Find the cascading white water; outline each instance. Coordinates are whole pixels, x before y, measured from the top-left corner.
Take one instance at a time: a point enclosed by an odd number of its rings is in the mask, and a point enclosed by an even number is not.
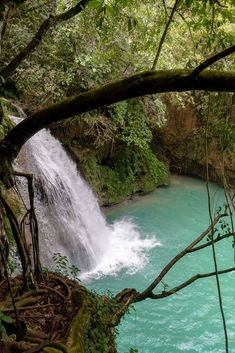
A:
[[[43,129],[28,141],[22,149],[20,158],[24,160],[23,169],[34,174],[36,196],[35,203],[40,232],[40,248],[43,266],[53,267],[52,257],[54,253],[60,253],[68,258],[69,262],[79,268],[82,272],[82,279],[92,276],[98,276],[116,272],[123,268],[127,269],[132,272],[143,266],[146,260],[146,249],[158,245],[152,238],[142,240],[133,222],[129,220],[122,220],[111,225],[107,225],[104,217],[101,212],[97,201],[92,191],[80,175],[74,162],[70,159],[59,141],[54,138],[48,130]]]

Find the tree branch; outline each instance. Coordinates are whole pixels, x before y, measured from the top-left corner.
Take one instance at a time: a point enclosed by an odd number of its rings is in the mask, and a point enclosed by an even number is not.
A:
[[[12,6],[7,7],[6,5],[6,8],[4,12],[3,19],[3,21],[0,33],[0,54],[2,50],[2,44],[3,38],[5,34],[8,22],[11,16],[11,14],[13,11],[13,10]]]
[[[42,269],[40,261],[40,257],[39,238],[39,232],[37,219],[35,211],[34,202],[34,195],[33,178],[33,174],[24,173],[16,171],[14,171],[14,175],[21,177],[25,177],[27,179],[28,189],[28,195],[29,199],[30,207],[29,211],[26,213],[26,217],[24,217],[23,222],[23,224],[25,220],[28,214],[29,214],[29,222],[31,238],[32,239],[33,251],[34,269],[36,276],[41,276],[42,274]]]
[[[160,40],[156,55],[152,66],[152,70],[155,70],[156,68],[157,62],[159,58],[162,48],[163,44],[167,34],[168,30],[173,18],[175,12],[181,0],[176,0],[171,12],[171,13],[165,27],[164,31]]]
[[[145,95],[165,92],[176,91],[180,92],[190,90],[229,91],[235,91],[235,73],[228,72],[206,71],[200,74],[196,80],[187,79],[192,70],[168,70],[164,71],[146,71],[129,77],[109,83],[100,87],[68,98],[58,103],[49,106],[33,114],[29,117],[21,122],[9,132],[4,141],[0,141],[0,150],[4,151],[8,150],[10,159],[15,158],[24,143],[37,132],[43,128],[61,120],[69,118],[75,115],[87,112],[102,106]]]
[[[189,78],[194,79],[203,71],[210,66],[219,60],[235,52],[235,45],[229,47],[213,56],[203,62],[197,67],[195,68],[189,76]]]
[[[176,13],[177,11],[177,13],[181,18],[186,25],[188,29],[190,37],[191,37],[191,39],[193,47],[193,54],[195,58],[196,56],[196,46],[193,36],[191,28],[187,20],[186,19],[182,13],[181,15],[181,12],[177,10]]]
[[[54,16],[50,16],[43,22],[35,35],[29,43],[23,49],[20,53],[18,53],[8,65],[0,71],[0,75],[5,81],[14,73],[16,69],[29,54],[33,52],[40,43],[42,39],[50,28],[56,25],[61,22],[69,19],[80,13],[85,7],[88,4],[89,0],[81,0],[78,4],[61,14]]]
[[[22,266],[24,279],[26,282],[26,287],[30,287],[30,286],[34,285],[34,281],[32,273],[30,256],[28,252],[27,246],[25,240],[20,231],[18,221],[16,217],[9,204],[4,196],[0,190],[0,207],[1,207],[6,210],[6,215],[9,221],[14,239],[18,250]]]
[[[188,253],[194,252],[199,250],[203,249],[212,245],[212,241],[210,241],[206,243],[199,246],[193,248],[188,251]],[[230,233],[226,234],[222,236],[218,236],[214,239],[214,243],[216,243],[220,241],[229,237],[234,237],[235,235],[235,233]]]
[[[208,273],[202,274],[197,274],[191,277],[191,278],[177,286],[168,291],[163,291],[162,293],[156,294],[151,293],[149,297],[149,298],[154,299],[161,299],[169,296],[176,293],[184,288],[188,286],[197,280],[203,278],[211,277],[216,275],[216,272],[212,272]],[[235,267],[234,267],[223,270],[219,271],[218,270],[218,275],[219,275],[235,271]],[[141,300],[136,300],[139,301]]]
[[[153,282],[142,292],[137,294],[136,299],[136,301],[140,301],[145,299],[154,294],[152,292],[156,287],[162,280],[172,267],[181,259],[196,245],[208,234],[219,220],[221,217],[221,215],[218,215],[214,220],[210,226],[198,237],[189,245],[182,251],[173,258],[163,269]]]

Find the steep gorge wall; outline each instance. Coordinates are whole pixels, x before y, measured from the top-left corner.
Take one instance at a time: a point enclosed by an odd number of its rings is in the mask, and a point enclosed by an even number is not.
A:
[[[205,130],[205,117],[202,117],[201,110],[203,106],[203,93],[196,98],[186,94],[177,95],[168,93],[161,98],[167,108],[166,113],[166,122],[162,128],[154,127],[152,131],[153,139],[150,148],[142,150],[118,140],[115,135],[113,139],[98,136],[102,129],[107,133],[111,134],[108,124],[112,124],[110,117],[103,116],[99,119],[102,123],[101,130],[96,132],[93,125],[91,134],[87,132],[88,126],[83,120],[75,118],[63,125],[57,124],[52,127],[53,134],[58,137],[78,165],[79,169],[98,196],[100,205],[109,205],[119,203],[137,193],[146,193],[152,191],[159,186],[168,184],[168,171],[179,174],[194,176],[206,179]],[[209,138],[209,152],[208,159],[210,180],[222,185],[224,181],[223,176],[225,170],[226,180],[230,186],[235,187],[235,161],[232,154],[221,153],[221,132],[218,128],[219,117],[211,115],[209,120],[211,124],[208,132]],[[230,123],[235,122],[234,113],[234,106],[230,106],[222,111],[228,113]],[[148,115],[150,110],[153,118],[157,119],[156,112],[151,111],[151,101],[146,103]],[[99,146],[95,145],[94,141],[98,137],[104,140]],[[220,109],[221,102],[217,103]],[[226,116],[222,116],[221,122]]]
[[[183,106],[175,106],[171,101],[171,96],[166,97],[167,111],[167,119],[163,129],[159,130],[155,133],[152,146],[155,153],[159,156],[160,160],[165,161],[169,166],[170,171],[174,173],[199,177],[206,180],[206,165],[205,142],[205,121],[202,125],[202,123],[197,110],[197,106],[186,100]],[[210,180],[223,185],[223,175],[225,170],[226,179],[230,186],[235,187],[235,161],[234,156],[227,153],[221,153],[220,142],[219,137],[209,132],[208,155],[209,174]],[[235,123],[235,116],[234,101],[229,108],[229,121],[233,127]],[[215,122],[217,118],[210,116],[210,121]]]

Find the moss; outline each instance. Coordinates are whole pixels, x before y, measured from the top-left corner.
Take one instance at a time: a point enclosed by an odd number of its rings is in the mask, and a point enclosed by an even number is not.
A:
[[[66,345],[69,353],[110,353],[110,347],[113,347],[113,352],[116,352],[114,340],[115,333],[114,330],[115,323],[113,319],[117,310],[120,308],[120,304],[118,304],[113,300],[106,297],[100,296],[94,293],[88,292],[85,288],[81,287],[81,289],[76,289],[72,296],[74,300],[79,297],[79,309],[77,313],[74,317],[70,326],[69,330],[63,343]]]
[[[84,289],[85,290],[80,290],[77,294],[77,295],[82,297],[82,305],[80,308],[78,312],[73,319],[68,332],[67,335],[65,342],[67,348],[70,353],[86,353],[85,348],[85,332],[86,332],[89,320],[91,320],[91,316],[89,310],[89,297],[88,292]]]
[[[2,120],[2,125],[4,132],[5,136],[15,125],[10,119],[10,118],[5,115],[3,121]]]
[[[90,298],[89,309],[92,314],[92,318],[89,322],[87,333],[86,346],[86,353],[103,353],[116,352],[115,339],[115,333],[116,319],[117,311],[118,313],[123,305],[119,304],[114,300],[104,296],[100,297],[94,293],[90,293]]]
[[[10,111],[8,105],[9,105],[8,101],[5,100],[0,98],[0,140],[4,138],[6,135],[15,125],[11,120],[8,115],[12,113],[12,108]]]
[[[22,216],[22,209],[17,194],[12,190],[6,190],[4,186],[0,184],[1,192],[4,196],[4,197],[7,201],[11,207],[12,210],[17,218],[20,219]],[[11,245],[12,244],[14,243],[14,239],[11,226],[10,225],[9,221],[6,215],[4,215],[3,218],[4,224],[4,228],[8,239]]]
[[[4,228],[8,239],[10,243],[11,244],[12,244],[14,240],[12,230],[8,219],[5,215],[3,219],[4,224]]]
[[[79,169],[98,196],[101,205],[107,205],[119,203],[130,197],[136,193],[146,193],[154,190],[158,186],[168,184],[168,176],[165,166],[161,164],[151,150],[150,145],[152,133],[148,124],[148,114],[146,106],[142,100],[134,100],[131,102],[125,102],[117,104],[107,110],[100,110],[94,114],[85,115],[81,118],[75,118],[70,123],[66,122],[52,126],[52,131],[72,153],[79,165]],[[159,118],[155,116],[156,121]]]
[[[97,194],[99,198],[101,205],[106,205],[115,204],[121,202],[135,193],[146,193],[154,190],[157,186],[168,184],[168,174],[165,166],[156,157],[149,148],[145,150],[136,149],[125,145],[123,146],[119,146],[111,158],[105,158],[101,157],[97,151],[90,152],[90,155],[80,161],[80,167],[87,180]]]
[[[167,92],[194,90],[225,91],[234,91],[234,81],[235,73],[231,72],[225,72],[206,70],[199,74],[196,79],[190,79],[191,70],[179,70],[151,71],[143,72],[123,79],[111,82],[100,87],[68,98],[64,100],[46,107],[36,112],[16,126],[7,136],[7,140],[12,150],[12,156],[16,156],[24,143],[31,137],[41,129],[59,121],[111,104],[125,100],[146,95]]]

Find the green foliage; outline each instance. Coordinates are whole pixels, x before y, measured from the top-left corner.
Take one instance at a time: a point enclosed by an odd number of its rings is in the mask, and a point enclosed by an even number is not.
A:
[[[0,140],[4,139],[5,133],[4,128],[1,124],[0,126]]]
[[[168,174],[164,165],[160,162],[158,160],[149,147],[145,149],[141,149],[136,147],[130,147],[123,144],[115,146],[113,149],[112,155],[108,154],[99,155],[97,151],[92,152],[88,158],[87,154],[84,159],[80,160],[80,168],[86,176],[88,182],[92,185],[99,197],[101,204],[114,204],[122,201],[126,198],[138,192],[146,193],[155,189],[158,185],[167,184],[168,182]]]
[[[91,0],[87,8],[75,17],[58,25],[56,30],[52,30],[45,37],[38,48],[23,62],[16,72],[15,78],[22,97],[30,104],[40,104],[49,103],[67,94],[87,89],[116,78],[123,74],[129,74],[142,69],[147,69],[151,67],[158,43],[162,32],[165,26],[165,10],[161,1],[150,0],[146,2],[119,0]],[[233,33],[231,23],[233,23],[232,1],[191,1],[186,0],[181,2],[179,10],[168,34],[158,65],[160,69],[177,67],[187,65],[192,67],[206,56],[229,45],[233,42]],[[70,3],[64,1],[52,2],[42,2],[37,6],[30,0],[17,7],[15,11],[8,20],[7,29],[2,41],[2,56],[1,65],[5,65],[30,41],[43,21],[49,14],[60,13],[68,9]],[[228,63],[228,68],[231,67],[232,60],[227,59],[223,64]]]
[[[17,268],[18,268],[18,266],[15,256],[15,250],[11,248],[10,248],[8,261],[7,262],[7,267],[9,276],[12,276]]]
[[[53,259],[55,266],[55,270],[56,272],[61,274],[65,276],[68,276],[68,258],[60,253],[54,253],[53,255]]]
[[[5,330],[4,322],[8,323],[12,323],[13,321],[13,320],[10,316],[6,315],[0,311],[0,333],[6,333],[6,328]]]
[[[90,8],[92,9],[96,9],[101,10],[103,6],[104,1],[102,0],[90,0],[89,5]]]
[[[232,103],[232,95],[229,93],[220,92],[216,93],[201,93],[195,97],[195,99],[197,114],[201,126],[205,126],[207,124],[208,128],[208,143],[216,142],[218,152],[222,153],[226,152],[228,156],[233,156],[235,149],[235,134],[233,124],[230,120],[231,111]],[[208,123],[206,122],[209,115]]]
[[[3,139],[6,134],[14,127],[14,123],[9,119],[8,115],[11,111],[12,113],[12,108],[10,111],[9,102],[5,99],[0,97],[0,103],[2,114],[2,119],[0,122],[0,140]]]
[[[74,265],[73,265],[69,267],[70,275],[70,276],[72,279],[76,279],[78,278],[78,274],[80,271],[78,267]]]
[[[217,139],[217,144],[219,152],[226,152],[228,156],[229,155],[234,156],[235,148],[235,133],[233,125],[232,126],[230,122],[227,121],[221,120],[215,125],[213,132],[215,137],[216,135]]]
[[[93,313],[92,320],[89,321],[89,327],[87,328],[86,347],[86,353],[95,353],[100,352],[105,353],[109,353],[113,343],[111,340],[116,332],[111,332],[110,329],[113,330],[115,317],[117,311],[121,309],[121,305],[116,303],[115,300],[111,299],[102,300],[102,297],[98,296],[94,293],[90,298],[90,304],[89,302],[90,309]]]
[[[124,75],[129,75],[139,70],[151,68],[154,56],[169,13],[168,7],[164,8],[165,1],[150,0],[142,2],[135,0],[90,0],[89,5],[82,13],[69,21],[60,24],[45,36],[35,51],[31,53],[17,69],[13,77],[22,101],[32,108],[51,103],[65,96],[92,88]],[[93,114],[83,116],[81,124],[84,134],[74,135],[71,145],[76,148],[76,152],[84,155],[80,157],[80,165],[89,182],[94,186],[103,203],[116,203],[137,192],[147,192],[152,190],[158,185],[167,183],[167,172],[165,167],[152,152],[150,146],[154,129],[164,123],[166,108],[162,100],[158,98],[151,97],[121,103],[100,110]],[[232,28],[233,16],[231,7],[235,1],[217,0],[183,0],[176,14],[159,59],[158,69],[173,68],[181,66],[193,68],[206,57],[230,45],[234,41]],[[67,10],[70,5],[74,5],[78,1],[38,1],[35,7],[35,1],[29,0],[17,6],[7,20],[6,32],[1,39],[1,57],[0,68],[4,68],[31,40],[42,23],[51,14],[57,14]],[[97,352],[108,353],[110,349],[110,325],[118,308],[114,301],[110,306],[102,299],[94,295],[89,302],[95,314],[87,329],[88,353]],[[220,117],[226,117],[226,112],[223,108],[222,97],[218,94],[213,102],[211,111],[218,118],[210,124],[210,139],[215,135],[220,150],[228,152],[234,147],[235,138],[228,121],[218,121]],[[57,252],[53,257],[56,272],[76,279],[79,271],[75,265],[70,266],[67,257]],[[198,111],[203,126],[207,112],[206,99],[198,103]],[[9,121],[1,120],[0,131],[0,140],[11,128]],[[228,58],[214,65],[218,68],[232,69],[232,60]],[[3,324],[11,319],[0,312],[0,331],[4,331]],[[220,232],[228,231],[228,227],[222,223],[220,227]],[[180,96],[176,96],[177,104],[181,104]],[[128,353],[138,352],[132,347]],[[70,128],[67,122],[64,127]],[[173,1],[166,4],[171,6]]]
[[[79,160],[79,168],[83,173],[89,183],[98,195],[101,203],[106,205],[120,202],[137,192],[148,192],[153,190],[159,185],[166,184],[168,180],[166,168],[157,159],[151,151],[150,144],[152,137],[152,132],[164,123],[166,107],[162,100],[152,97],[146,97],[143,99],[135,99],[129,102],[122,102],[106,108],[100,109],[93,113],[85,114],[80,118],[74,118],[69,122],[65,122],[55,127],[53,131],[62,141],[66,145],[74,151]]]
[[[60,253],[54,253],[53,255],[53,259],[55,266],[55,272],[56,272],[64,276],[71,278],[75,280],[78,279],[78,274],[80,271],[77,266],[73,265],[71,265],[70,267],[68,258]]]
[[[127,146],[134,146],[138,147],[142,149],[146,148],[152,140],[152,133],[150,129],[147,124],[146,117],[143,101],[135,99],[128,102],[124,102],[116,104],[113,108],[110,108],[111,116],[113,121],[117,127],[116,138],[121,141],[125,142]]]
[[[88,7],[77,16],[60,24],[46,35],[38,47],[21,65],[17,70],[14,77],[22,99],[27,103],[34,106],[51,103],[62,97],[86,90],[122,76],[151,67],[161,35],[165,27],[167,15],[162,1],[149,0],[145,2],[120,0],[91,0]],[[148,192],[161,183],[164,168],[156,162],[149,152],[153,133],[157,127],[164,124],[166,109],[162,99],[158,97],[149,97],[141,99],[119,103],[82,117],[83,136],[74,137],[72,144],[79,151],[84,147],[92,150],[89,155],[90,161],[81,158],[81,166],[103,203],[118,202],[128,195],[140,191]],[[158,69],[172,68],[185,66],[193,68],[206,57],[233,43],[231,1],[200,1],[184,0],[180,5],[166,39],[158,64]],[[2,65],[10,60],[29,42],[44,19],[50,14],[61,13],[75,2],[59,1],[53,4],[43,2],[38,6],[34,6],[34,1],[30,0],[18,7],[8,22],[7,30],[2,41]],[[216,64],[217,68],[224,67],[230,69],[233,61],[228,58]],[[221,142],[225,149],[234,142],[230,135]],[[175,101],[181,105],[180,96],[175,95]],[[221,126],[221,130],[226,136],[226,128]],[[123,152],[123,158],[119,155]]]
[[[227,220],[229,219],[224,219],[222,218],[218,223],[216,227],[214,229],[214,234],[211,232],[209,233],[207,237],[207,241],[211,241],[212,239],[212,234],[214,239],[218,237],[219,238],[222,236],[228,235],[232,233],[232,226],[230,221]],[[232,239],[232,245],[234,248],[234,236]],[[221,207],[220,207],[218,212],[217,213],[218,215],[221,211]]]

